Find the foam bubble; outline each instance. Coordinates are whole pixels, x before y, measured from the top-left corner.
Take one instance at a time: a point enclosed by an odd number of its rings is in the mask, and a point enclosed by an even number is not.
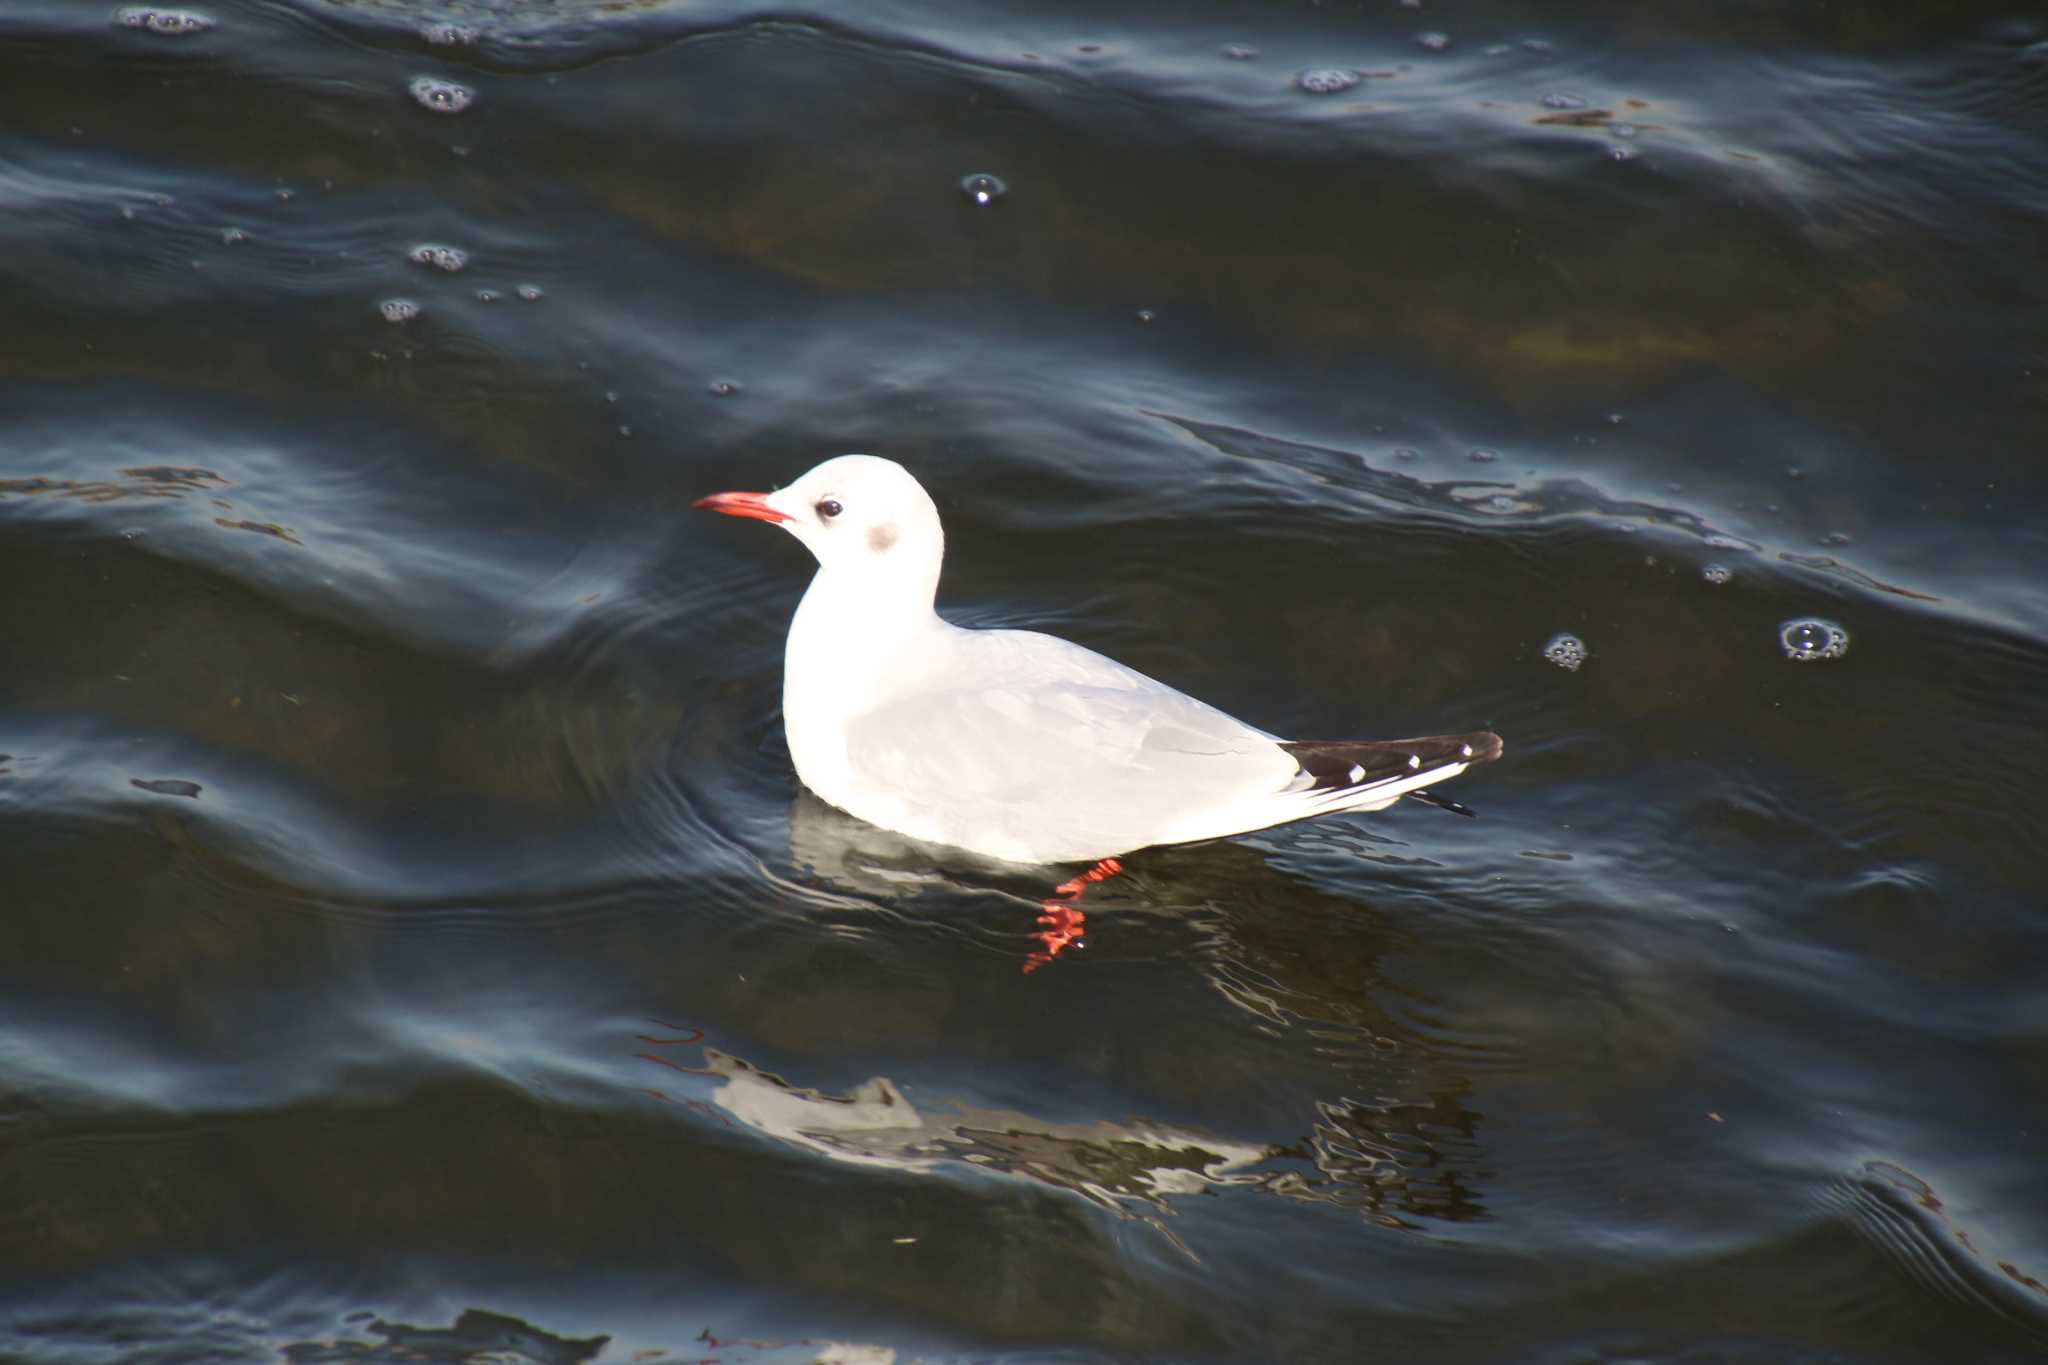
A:
[[[1779,641],[1788,658],[1801,662],[1840,658],[1847,652],[1850,641],[1849,633],[1841,626],[1821,618],[1798,618],[1781,623],[1778,633]]]
[[[419,304],[413,300],[402,298],[393,298],[382,301],[379,305],[379,312],[387,322],[398,323],[408,322],[418,317],[421,311]]]
[[[1258,48],[1242,44],[1232,44],[1222,48],[1222,55],[1228,59],[1238,61],[1256,60],[1259,54]]]
[[[474,46],[480,39],[480,32],[475,27],[446,22],[423,25],[420,30],[421,37],[431,45],[442,46],[467,47]]]
[[[209,30],[215,26],[215,21],[206,15],[193,11],[158,9],[152,7],[132,6],[116,11],[115,22],[121,26],[136,29],[163,36],[186,36]]]
[[[973,202],[984,207],[1005,196],[1008,192],[1008,187],[999,177],[986,173],[970,173],[960,181],[960,189]]]
[[[1728,583],[1732,578],[1732,571],[1720,563],[1709,563],[1702,570],[1702,577],[1707,583],[1718,586]]]
[[[1590,655],[1585,643],[1577,637],[1568,633],[1560,633],[1552,638],[1543,648],[1543,657],[1549,662],[1568,671],[1577,671]]]
[[[1430,31],[1417,35],[1415,40],[1417,44],[1427,50],[1434,52],[1445,51],[1453,42],[1448,34],[1438,31]]]
[[[521,284],[516,289],[516,293],[521,300],[528,302],[537,302],[546,296],[540,286],[529,284]]]
[[[741,386],[735,381],[724,379],[719,379],[711,382],[708,389],[713,395],[721,398],[735,396],[741,391]]]
[[[463,111],[475,101],[476,93],[473,89],[455,82],[424,76],[413,80],[407,88],[417,103],[432,111],[451,114]]]
[[[1296,86],[1309,94],[1322,95],[1338,93],[1352,88],[1360,82],[1360,75],[1352,70],[1337,68],[1314,68],[1299,72],[1295,79]]]
[[[449,273],[457,272],[465,268],[468,262],[467,253],[459,248],[432,244],[418,245],[408,253],[410,260]]]

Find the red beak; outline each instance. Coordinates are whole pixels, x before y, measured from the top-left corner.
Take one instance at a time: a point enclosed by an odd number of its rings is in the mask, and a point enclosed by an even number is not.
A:
[[[691,504],[696,509],[709,510],[727,515],[761,520],[773,523],[784,523],[793,518],[767,504],[767,494],[752,492],[719,492],[704,497]]]

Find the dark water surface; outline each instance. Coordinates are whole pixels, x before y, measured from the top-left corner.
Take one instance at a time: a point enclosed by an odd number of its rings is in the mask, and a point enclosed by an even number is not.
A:
[[[0,36],[0,1357],[32,1361],[2022,1361],[2048,1353],[2048,878],[2037,786],[2048,760],[2048,19],[2028,7],[1511,4],[861,5],[826,12],[684,2],[208,0],[183,10],[10,0]],[[810,562],[786,536],[686,510],[708,490],[770,486],[849,449],[902,459],[934,490],[953,549],[942,601],[960,620],[1055,629],[1283,733],[1384,735],[1494,727],[1508,754],[1452,788],[1478,821],[1415,806],[1139,856],[1091,897],[1087,946],[1024,974],[1045,876],[903,845],[799,795],[780,738],[780,642]]]

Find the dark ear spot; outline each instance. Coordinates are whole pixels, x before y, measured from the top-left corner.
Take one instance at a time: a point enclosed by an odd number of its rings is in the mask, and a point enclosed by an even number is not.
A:
[[[880,523],[870,528],[867,534],[867,543],[870,550],[878,553],[885,552],[894,546],[898,538],[898,531],[892,523]]]

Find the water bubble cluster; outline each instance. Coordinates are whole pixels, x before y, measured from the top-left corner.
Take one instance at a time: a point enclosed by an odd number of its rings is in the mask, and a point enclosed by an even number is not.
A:
[[[711,382],[708,389],[713,395],[721,398],[735,396],[741,391],[741,387],[737,382],[726,379],[719,379]]]
[[[473,46],[479,41],[480,33],[475,27],[453,23],[434,23],[423,26],[420,30],[421,37],[431,45],[465,47]]]
[[[1577,671],[1590,655],[1585,644],[1577,637],[1568,633],[1560,633],[1552,638],[1543,648],[1543,656],[1545,660],[1568,671]]]
[[[1452,41],[1448,34],[1438,31],[1430,31],[1417,35],[1415,42],[1426,50],[1435,52],[1447,50]]]
[[[459,248],[432,244],[422,244],[414,248],[409,254],[410,259],[417,263],[450,273],[458,272],[465,268],[468,262],[467,253]]]
[[[1222,48],[1222,55],[1229,60],[1244,61],[1255,60],[1259,55],[1258,49],[1249,45],[1239,44],[1232,44]]]
[[[1557,91],[1544,94],[1539,101],[1543,107],[1555,110],[1574,110],[1588,108],[1589,102],[1585,97],[1569,92]]]
[[[1720,563],[1709,563],[1702,569],[1702,577],[1709,584],[1718,586],[1728,583],[1732,578],[1732,571]]]
[[[1788,658],[1800,662],[1840,658],[1848,651],[1850,636],[1843,627],[1820,618],[1798,618],[1781,623],[1778,634],[1780,643]]]
[[[1310,94],[1323,95],[1338,93],[1350,89],[1359,83],[1360,77],[1356,71],[1338,68],[1314,68],[1299,72],[1294,83],[1302,90]]]
[[[249,240],[249,234],[243,229],[236,227],[230,227],[222,230],[220,237],[223,245],[237,245],[245,243]]]
[[[971,173],[963,178],[960,183],[961,190],[972,202],[985,206],[1008,194],[1008,186],[999,178],[989,173]]]
[[[475,101],[475,91],[458,83],[437,78],[423,76],[413,80],[408,87],[413,98],[422,106],[435,112],[454,114],[466,109]]]
[[[419,316],[421,310],[419,304],[413,300],[401,298],[393,298],[382,301],[379,306],[380,313],[387,322],[396,323],[408,322]]]
[[[528,302],[537,302],[545,296],[540,286],[529,284],[523,284],[516,287],[516,293],[521,300]]]
[[[214,20],[203,14],[192,11],[156,9],[149,7],[133,6],[118,10],[114,18],[119,25],[165,36],[185,36],[206,31],[214,27]]]

